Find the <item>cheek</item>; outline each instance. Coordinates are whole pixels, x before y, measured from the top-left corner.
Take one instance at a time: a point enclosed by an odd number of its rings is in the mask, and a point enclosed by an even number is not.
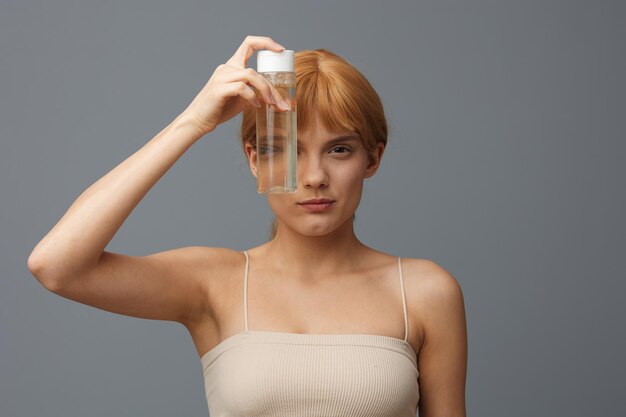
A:
[[[333,173],[332,182],[336,183],[338,186],[351,188],[361,187],[365,177],[365,170],[364,165],[359,163],[358,161],[354,161],[354,163],[346,164],[338,164]]]
[[[283,213],[287,211],[291,208],[295,207],[296,201],[291,197],[284,197],[279,194],[266,194],[266,198],[269,206],[274,213],[278,214]]]

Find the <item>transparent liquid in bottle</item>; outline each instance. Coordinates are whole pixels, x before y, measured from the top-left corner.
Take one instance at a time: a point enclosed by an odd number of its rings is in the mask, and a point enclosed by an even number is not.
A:
[[[282,96],[290,102],[290,110],[284,111],[277,111],[274,105],[265,103],[257,92],[262,106],[256,110],[256,139],[257,193],[295,193],[297,186],[297,119],[295,73],[262,73],[265,77],[269,79]]]

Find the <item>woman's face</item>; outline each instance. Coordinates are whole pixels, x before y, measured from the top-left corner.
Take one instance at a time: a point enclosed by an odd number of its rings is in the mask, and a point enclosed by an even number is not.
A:
[[[296,193],[282,194],[266,194],[269,204],[277,219],[291,229],[307,236],[319,236],[327,234],[337,229],[347,221],[351,221],[360,201],[364,179],[373,175],[377,169],[385,147],[381,143],[372,161],[368,161],[367,151],[360,139],[354,132],[344,131],[338,132],[328,131],[318,123],[314,123],[308,130],[298,131],[297,188]],[[321,211],[308,210],[303,201],[317,198],[327,198],[333,200],[329,207]],[[256,178],[256,155],[249,145],[246,149],[249,157],[251,169]]]

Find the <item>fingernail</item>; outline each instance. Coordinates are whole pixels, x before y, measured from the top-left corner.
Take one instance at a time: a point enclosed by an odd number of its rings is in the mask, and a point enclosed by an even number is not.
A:
[[[283,99],[280,100],[280,105],[283,109],[288,110],[290,110],[290,106],[289,102]]]

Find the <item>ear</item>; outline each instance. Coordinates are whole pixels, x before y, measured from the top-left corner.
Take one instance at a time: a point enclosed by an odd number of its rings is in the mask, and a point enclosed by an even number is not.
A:
[[[255,178],[257,178],[257,168],[256,159],[257,153],[255,148],[250,141],[245,144],[245,152],[249,163],[249,167],[251,171]]]
[[[385,144],[381,142],[378,142],[377,146],[374,152],[368,155],[368,165],[367,165],[364,178],[368,178],[374,175],[378,169],[385,149]]]

